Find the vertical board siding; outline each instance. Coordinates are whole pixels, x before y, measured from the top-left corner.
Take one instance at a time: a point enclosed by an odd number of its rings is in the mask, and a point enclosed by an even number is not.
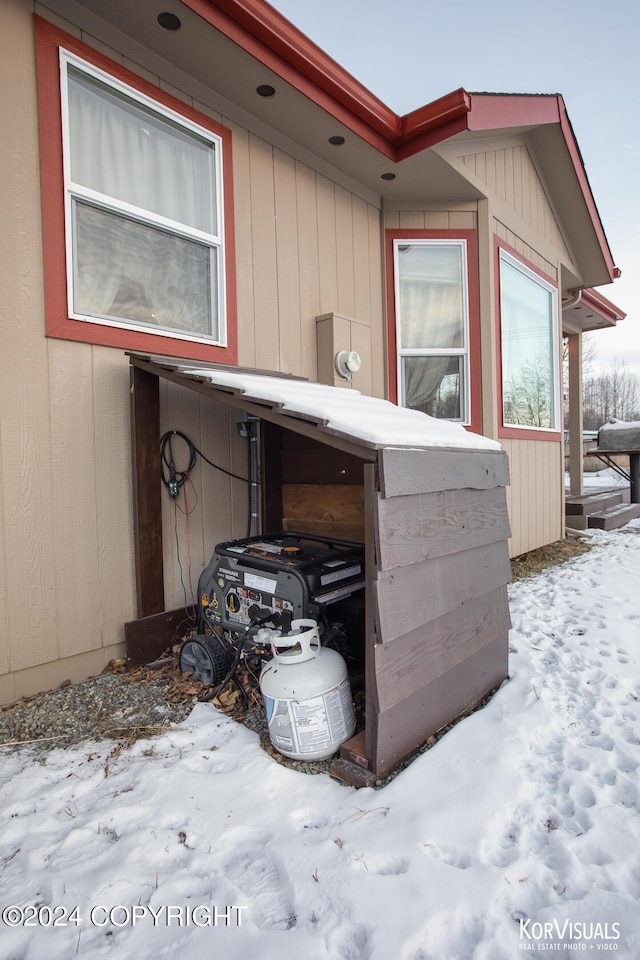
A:
[[[563,538],[563,513],[564,509],[562,488],[563,476],[562,443],[553,441],[509,439],[503,441],[511,466],[511,484],[507,494],[508,507],[513,536],[510,542],[510,555],[516,556]]]
[[[192,482],[185,483],[178,498],[173,500],[163,488],[162,495],[164,574],[165,580],[165,608],[170,609],[183,604],[189,608],[195,595],[197,577],[204,555],[203,541],[202,462],[199,457],[192,473]],[[201,449],[199,415],[200,410],[199,397],[195,391],[186,390],[171,383],[161,384],[161,400],[160,411],[161,433],[173,430],[182,432]],[[188,469],[188,455],[186,444],[179,438],[174,438],[173,449],[177,473]],[[185,494],[188,509],[185,513]]]
[[[236,203],[236,252],[238,263],[238,323],[240,364],[317,379],[316,316],[332,312],[355,318],[365,328],[358,335],[368,341],[361,344],[370,365],[369,375],[378,395],[383,395],[385,378],[383,315],[383,261],[380,210],[255,136],[233,127],[234,135],[234,179]]]
[[[171,500],[166,490],[162,490],[163,546],[166,609],[170,609],[184,605],[188,610],[197,599],[198,576],[210,558],[217,542],[246,536],[248,521],[248,486],[243,480],[231,477],[207,463],[198,455],[190,480],[184,486],[177,500]],[[211,462],[242,478],[248,478],[248,441],[240,436],[236,425],[234,409],[186,388],[163,380],[160,384],[161,396],[161,433],[172,430],[183,432]],[[174,442],[176,469],[180,472],[187,467],[187,447],[179,437]],[[189,514],[185,513],[185,493]]]
[[[315,317],[320,314],[320,300],[319,255],[316,207],[317,201],[315,173],[304,165],[296,162],[296,207],[299,224],[298,229],[299,298],[302,359],[300,374],[310,379],[317,379],[316,346],[316,337],[315,324],[304,323],[304,318]]]
[[[94,431],[92,349],[90,345],[51,340],[48,344],[50,397],[49,408],[56,413],[51,419],[51,479],[54,567],[52,573],[55,586],[57,622],[54,629],[58,636],[58,656],[66,657],[93,649],[99,639],[88,625],[93,623],[93,616],[100,588],[97,557],[97,543],[95,445],[100,442]]]
[[[386,330],[384,307],[383,250],[381,244],[381,234],[380,211],[369,205],[367,209],[370,290],[371,288],[369,325],[371,341],[371,394],[377,397],[384,398],[388,397],[387,388]]]
[[[252,218],[252,253],[254,286],[253,295],[254,340],[256,362],[266,369],[278,370],[280,361],[280,333],[278,321],[277,250],[273,148],[259,137],[249,135]]]
[[[542,237],[556,248],[562,255],[571,260],[564,238],[537,171],[526,145],[516,145],[473,155],[467,155],[462,158],[464,166],[484,183],[520,217]]]
[[[6,604],[2,618],[7,629],[0,638],[0,669],[12,670],[56,658],[58,647],[55,604],[51,485],[48,474],[51,449],[47,347],[43,334],[41,236],[35,72],[32,19],[29,5],[12,0],[3,5],[0,39],[0,68],[2,79],[3,136],[0,145],[0,182],[3,200],[2,230],[0,234],[0,270],[2,274],[2,349],[0,353],[0,428],[2,476],[1,577]]]
[[[254,336],[254,287],[253,242],[249,135],[247,131],[227,121],[227,126],[231,129],[233,137],[234,212],[236,261],[240,268],[236,270],[237,322],[239,364],[249,366],[258,366]]]
[[[297,210],[296,165],[292,158],[276,150],[274,154],[274,193],[276,216],[276,255],[277,261],[278,323],[282,332],[279,339],[280,353],[278,369],[288,373],[299,373],[302,367],[301,330],[300,315],[299,249],[298,236],[299,223]]]
[[[336,240],[338,313],[355,316],[355,289],[354,274],[355,266],[354,233],[352,195],[343,188],[336,184],[335,189],[336,216],[335,220]]]
[[[133,527],[132,477],[130,465],[131,451],[131,422],[129,392],[129,365],[119,353],[108,348],[94,346],[92,354],[93,371],[92,378],[94,432],[97,439],[94,452],[96,479],[95,505],[98,551],[97,555],[102,643],[105,647],[122,641],[123,612],[130,610],[135,614],[136,603],[135,554]]]
[[[320,299],[320,307],[319,314],[334,312],[341,312],[335,308],[339,301],[338,294],[336,216],[335,185],[323,176],[316,175],[317,198],[316,203],[316,217],[318,240],[318,252]]]

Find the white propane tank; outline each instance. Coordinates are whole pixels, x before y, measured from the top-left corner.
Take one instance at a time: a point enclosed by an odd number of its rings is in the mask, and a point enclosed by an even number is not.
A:
[[[290,634],[271,638],[273,659],[264,665],[259,682],[264,703],[271,743],[282,754],[295,760],[320,760],[329,758],[336,753],[340,745],[352,736],[356,725],[355,715],[345,661],[337,651],[321,646],[317,621],[306,619],[292,620]]]

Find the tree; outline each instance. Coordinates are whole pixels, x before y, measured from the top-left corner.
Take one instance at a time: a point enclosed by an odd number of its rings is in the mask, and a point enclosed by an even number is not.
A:
[[[609,420],[614,418],[625,421],[633,421],[640,420],[640,376],[626,367],[625,361],[617,361],[612,369],[593,375],[585,379],[583,384],[584,400],[583,406],[584,430],[597,430]]]

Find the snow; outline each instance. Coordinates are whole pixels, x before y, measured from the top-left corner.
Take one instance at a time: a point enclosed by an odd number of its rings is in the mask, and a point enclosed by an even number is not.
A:
[[[2,755],[0,779],[0,906],[57,905],[80,922],[63,926],[1,927],[1,960],[68,960],[72,958],[231,960],[509,960],[554,949],[565,957],[606,951],[626,960],[640,958],[640,793],[640,661],[638,639],[640,619],[640,520],[616,532],[594,531],[592,551],[535,578],[511,585],[510,677],[486,707],[460,722],[381,790],[355,789],[281,766],[260,749],[256,735],[206,704],[197,704],[187,721],[156,740],[140,741],[107,759],[114,744],[90,743],[72,750],[53,749],[43,763],[27,749]]]
[[[613,430],[620,430],[631,429],[640,430],[640,421],[625,421],[612,418],[605,423],[600,429]]]
[[[428,416],[421,412],[400,407],[386,400],[363,395],[359,391],[320,384],[315,382],[199,368],[192,369],[185,365],[179,367],[179,372],[188,376],[195,376],[219,386],[233,388],[254,398],[280,404],[285,412],[300,413],[326,422],[329,429],[355,437],[378,446],[461,449],[466,450],[502,450],[500,443],[466,430],[461,424]]]

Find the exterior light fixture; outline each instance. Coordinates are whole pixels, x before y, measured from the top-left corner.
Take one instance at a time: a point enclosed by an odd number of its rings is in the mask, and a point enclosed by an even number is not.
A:
[[[161,12],[157,17],[157,21],[160,26],[169,31],[177,31],[181,26],[181,21],[178,16],[170,12]]]
[[[382,174],[381,175],[381,179],[388,181],[393,181],[396,177],[395,173],[387,172]]]
[[[340,376],[349,381],[352,379],[352,374],[357,373],[361,368],[362,362],[360,354],[355,351],[348,351],[344,350],[337,353],[335,359],[335,367]]]
[[[262,97],[267,98],[272,97],[276,92],[274,87],[268,84],[260,84],[256,89],[257,94]]]
[[[332,145],[337,146],[345,144],[345,137],[338,135],[329,137],[328,142]]]

